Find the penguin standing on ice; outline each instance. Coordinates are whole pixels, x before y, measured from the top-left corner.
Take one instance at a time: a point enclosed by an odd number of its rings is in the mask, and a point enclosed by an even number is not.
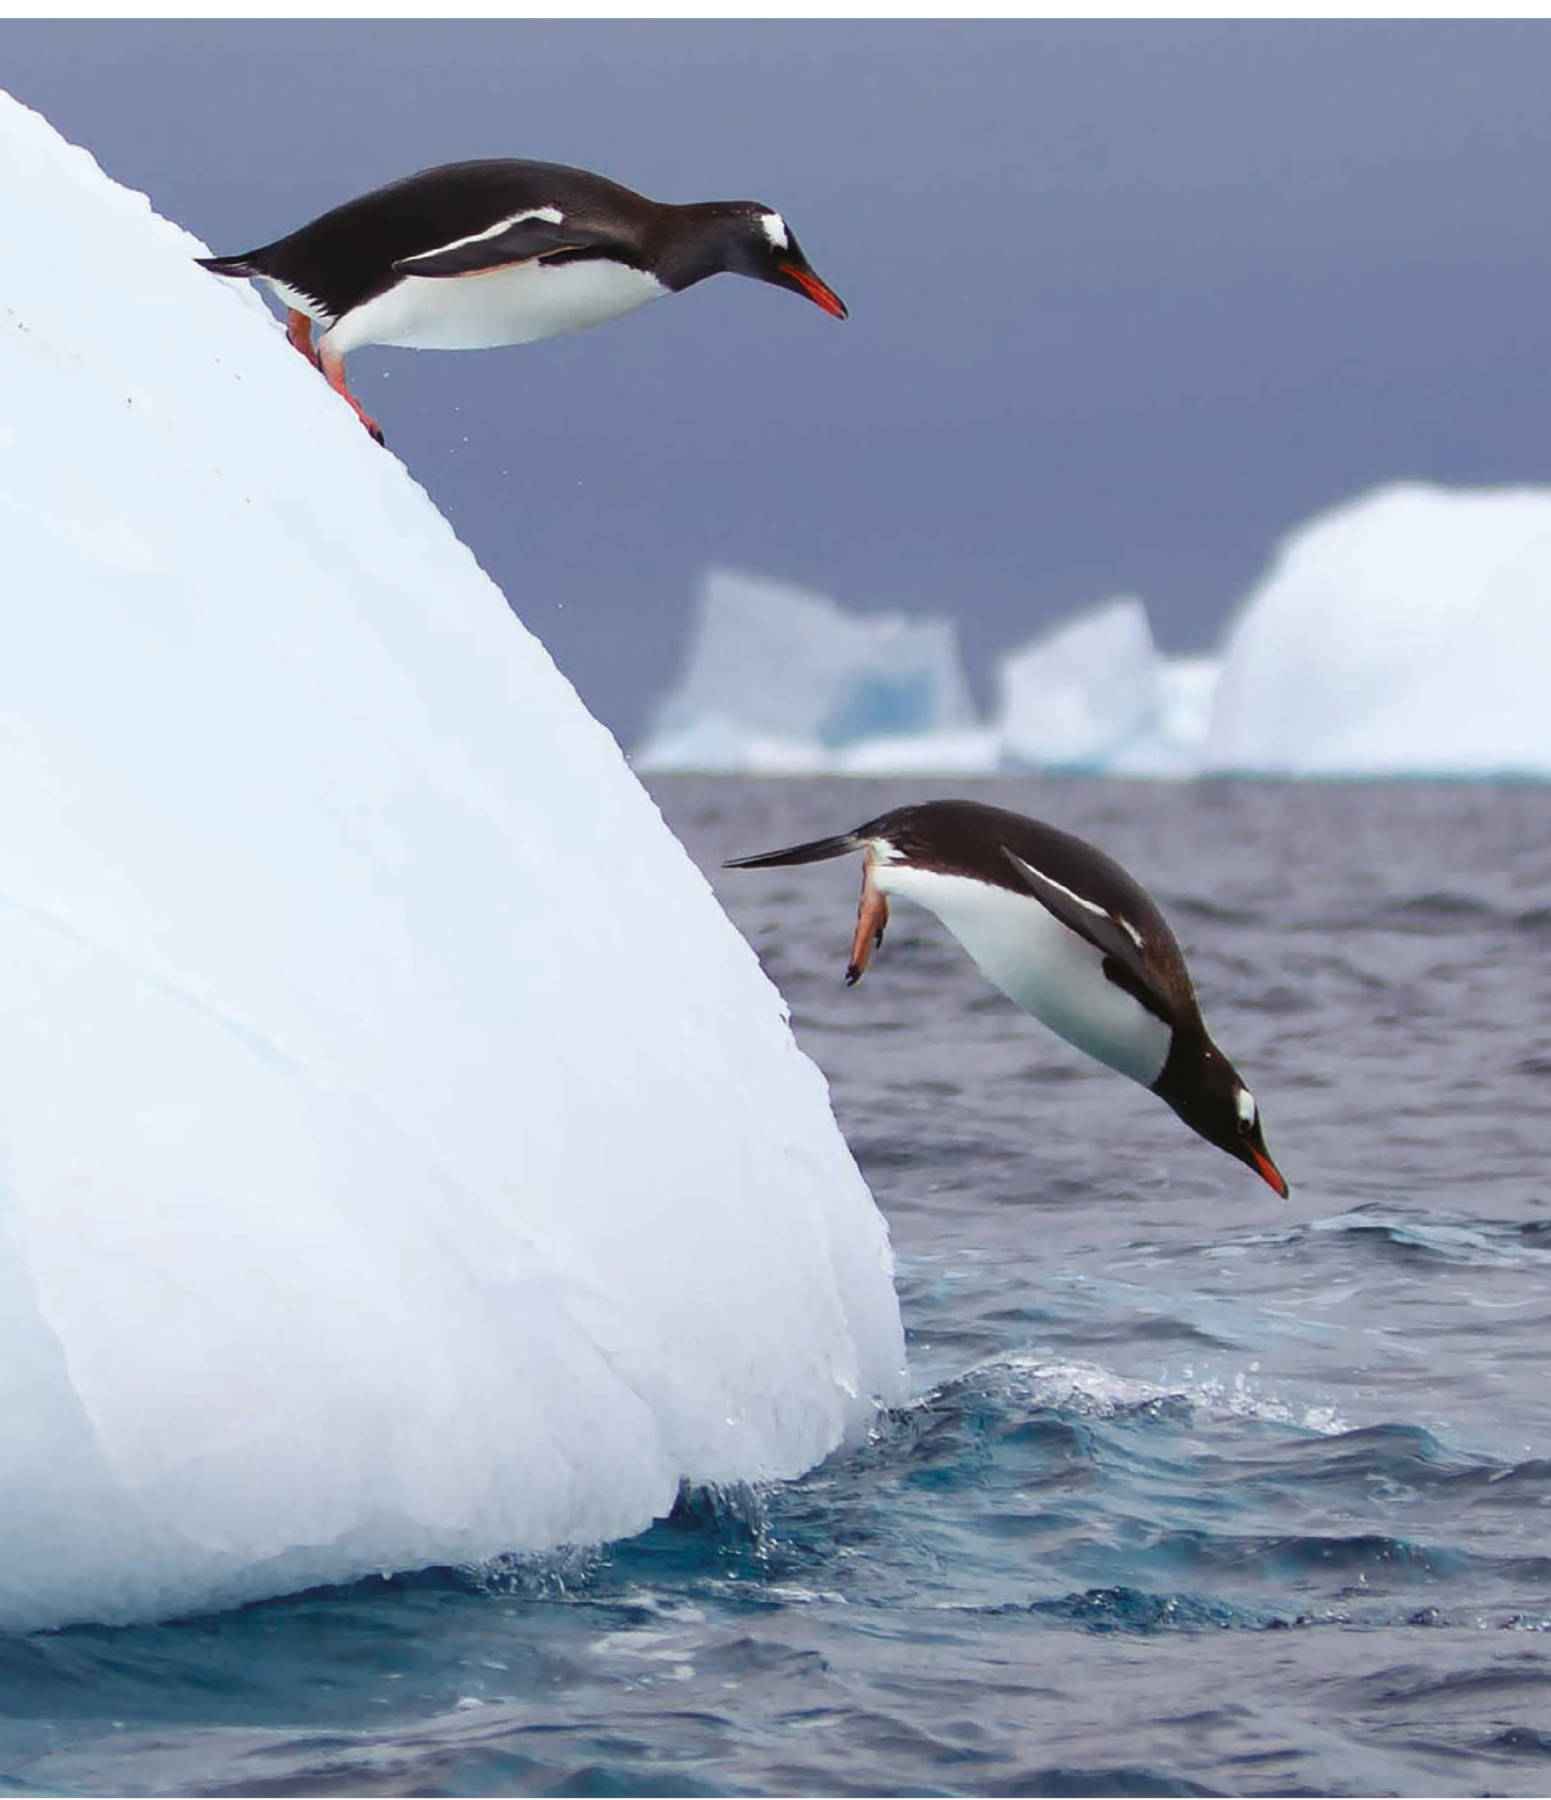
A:
[[[861,848],[865,858],[860,908],[846,976],[848,986],[860,980],[888,922],[888,896],[912,899],[934,913],[957,938],[990,983],[1073,1045],[1150,1089],[1202,1137],[1249,1166],[1285,1199],[1289,1188],[1266,1149],[1256,1100],[1208,1033],[1180,947],[1158,907],[1130,875],[1103,852],[1073,835],[1005,809],[959,799],[898,808],[840,836],[727,862],[729,868],[773,867],[827,860]]]
[[[196,259],[215,274],[263,280],[288,308],[287,337],[324,375],[379,442],[383,434],[345,385],[344,358],[351,350],[371,344],[440,349],[475,349],[520,344],[605,323],[721,272],[733,272],[795,291],[838,319],[848,316],[844,303],[814,272],[781,214],[759,203],[743,201],[672,204],[655,202],[598,174],[551,163],[503,158],[434,167],[342,204],[274,243],[240,255]]]

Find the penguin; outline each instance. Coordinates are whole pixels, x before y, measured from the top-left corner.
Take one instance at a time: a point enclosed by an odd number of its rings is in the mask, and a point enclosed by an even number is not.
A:
[[[351,350],[370,344],[442,349],[477,349],[525,343],[602,324],[722,272],[737,273],[796,292],[839,320],[848,316],[844,303],[815,273],[782,215],[757,201],[663,204],[589,171],[538,161],[498,158],[430,168],[344,203],[267,246],[237,255],[195,259],[215,275],[262,280],[287,307],[287,337],[322,373],[380,443],[383,433],[346,385],[344,359]]]
[[[862,896],[845,981],[858,983],[885,932],[891,896],[911,900],[933,912],[959,941],[988,981],[1069,1043],[1156,1093],[1194,1132],[1245,1164],[1285,1199],[1289,1187],[1266,1148],[1258,1102],[1208,1032],[1179,944],[1157,905],[1129,873],[1097,847],[1065,831],[1006,809],[966,800],[943,800],[895,809],[839,836],[729,861],[726,868],[770,868],[829,860],[859,849],[864,853]]]

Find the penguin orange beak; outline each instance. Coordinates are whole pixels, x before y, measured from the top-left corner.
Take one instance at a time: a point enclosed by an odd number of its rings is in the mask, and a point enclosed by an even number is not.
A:
[[[1290,1190],[1287,1183],[1274,1163],[1268,1156],[1253,1146],[1248,1146],[1254,1168],[1282,1199],[1287,1199]]]
[[[778,265],[781,274],[790,280],[792,284],[808,298],[830,315],[843,320],[848,317],[848,309],[836,294],[810,269],[789,262]]]

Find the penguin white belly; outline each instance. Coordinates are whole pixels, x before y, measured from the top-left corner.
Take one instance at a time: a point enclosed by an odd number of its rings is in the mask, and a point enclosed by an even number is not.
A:
[[[1162,1071],[1173,1036],[1167,1026],[1103,974],[1101,952],[1055,919],[1037,899],[967,877],[878,860],[873,866],[872,881],[886,894],[912,900],[934,913],[960,942],[989,982],[1075,1047],[1148,1087]]]
[[[347,312],[321,341],[341,356],[367,344],[436,349],[479,349],[519,344],[611,322],[670,291],[652,275],[605,259],[588,259],[554,265],[526,262],[474,274],[442,278],[408,276],[392,289]]]

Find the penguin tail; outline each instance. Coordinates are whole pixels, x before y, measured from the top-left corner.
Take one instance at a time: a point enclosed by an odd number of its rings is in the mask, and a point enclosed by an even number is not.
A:
[[[199,266],[215,274],[237,278],[250,278],[259,272],[250,259],[254,253],[239,256],[198,258],[194,259]]]

